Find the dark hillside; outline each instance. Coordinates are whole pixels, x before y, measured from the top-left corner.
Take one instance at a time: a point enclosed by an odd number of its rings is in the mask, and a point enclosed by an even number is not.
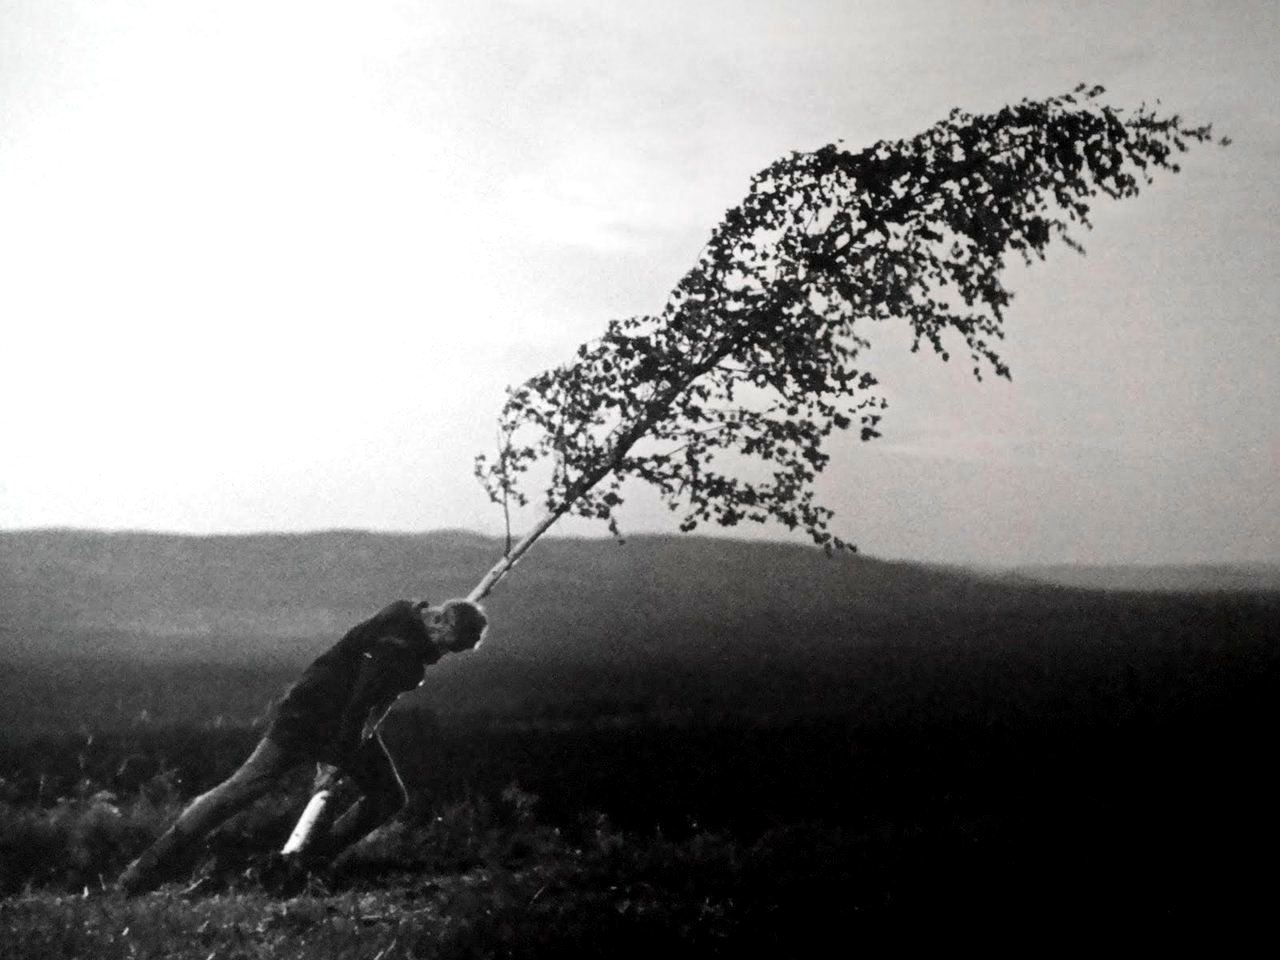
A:
[[[1228,682],[1223,675],[1270,677],[1275,669],[1280,594],[1105,593],[855,556],[828,558],[816,550],[776,544],[688,537],[637,537],[627,541],[552,539],[540,544],[488,602],[495,626],[481,651],[442,662],[415,699],[439,711],[527,717],[637,716],[674,718],[730,712],[780,717],[893,709],[911,717],[929,702],[951,702],[976,717],[1043,715],[1054,696],[1101,697],[1119,703],[1132,688],[1159,689],[1165,697],[1195,697]],[[75,716],[119,724],[139,715],[197,721],[220,714],[237,723],[257,718],[290,677],[350,625],[394,597],[463,594],[499,553],[498,542],[458,531],[404,536],[353,532],[225,537],[37,531],[0,534],[0,653],[14,666],[0,682],[0,722],[64,727]]]
[[[500,554],[499,541],[459,532],[404,535],[343,531],[296,535],[194,536],[72,531],[0,532],[0,649],[10,656],[64,653],[230,662],[299,657],[396,596],[445,597],[464,593]],[[695,663],[742,651],[732,638],[745,634],[792,656],[843,649],[864,639],[891,639],[921,632],[954,633],[956,616],[1066,610],[1094,602],[1089,596],[1050,585],[983,578],[957,570],[850,556],[828,558],[814,549],[776,544],[690,537],[635,537],[620,545],[608,540],[549,539],[539,545],[489,601],[496,620],[484,657],[611,663],[670,658]]]
[[[0,533],[0,643],[10,656],[93,655],[231,662],[298,659],[390,599],[402,596],[442,597],[464,593],[500,554],[499,542],[463,533],[393,535],[343,531],[298,535],[207,537],[66,531]],[[815,550],[781,545],[695,538],[638,537],[622,545],[606,540],[547,540],[504,582],[490,602],[496,624],[483,658],[610,663],[673,659],[697,663],[726,656],[742,633],[795,655],[898,633],[905,621],[941,626],[959,609],[994,609],[1063,602],[1052,588],[985,581],[956,572],[855,557],[828,558]]]

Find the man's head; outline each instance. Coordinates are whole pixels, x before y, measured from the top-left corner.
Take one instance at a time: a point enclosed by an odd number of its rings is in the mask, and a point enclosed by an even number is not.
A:
[[[438,605],[423,605],[419,608],[430,639],[441,652],[460,652],[478,647],[487,629],[488,619],[479,605],[464,599],[452,599]]]

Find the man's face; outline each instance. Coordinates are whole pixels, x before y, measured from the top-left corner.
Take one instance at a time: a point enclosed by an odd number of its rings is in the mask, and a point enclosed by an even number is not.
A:
[[[455,633],[453,620],[442,608],[434,607],[429,607],[422,611],[423,618],[429,637],[434,645],[440,650],[448,652],[460,652],[471,649],[473,645],[460,640]]]

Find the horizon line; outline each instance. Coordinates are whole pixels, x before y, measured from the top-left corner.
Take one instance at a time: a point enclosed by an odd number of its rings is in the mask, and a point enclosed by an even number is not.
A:
[[[55,524],[25,527],[0,526],[0,535],[43,534],[77,534],[198,539],[300,538],[340,534],[396,538],[419,538],[447,535],[501,543],[506,536],[462,527],[441,527],[413,530],[360,527],[321,527],[303,530],[258,529],[254,530],[200,532],[129,527],[111,528]],[[926,566],[959,568],[983,572],[1009,570],[1059,568],[1096,569],[1175,569],[1210,568],[1219,569],[1280,568],[1280,556],[1271,559],[1223,560],[1208,559],[1188,560],[1023,560],[1019,561],[947,560],[871,554],[855,548],[847,555],[889,563],[908,563]],[[634,539],[713,540],[806,550],[821,550],[816,544],[779,539],[703,532],[638,531],[616,538],[610,534],[547,534],[544,539],[564,541],[616,541],[622,546]]]

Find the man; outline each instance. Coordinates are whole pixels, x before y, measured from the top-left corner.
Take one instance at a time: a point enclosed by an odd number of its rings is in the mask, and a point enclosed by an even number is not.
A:
[[[465,600],[451,600],[438,607],[401,599],[351,629],[334,646],[312,663],[274,710],[267,732],[244,764],[226,780],[195,799],[164,834],[122,873],[118,886],[130,895],[153,889],[190,866],[206,834],[263,795],[286,772],[307,761],[321,764],[319,781],[330,777],[334,766],[360,786],[362,796],[326,831],[321,832],[296,856],[307,864],[323,863],[392,817],[406,802],[405,788],[375,727],[397,696],[421,684],[425,668],[448,654],[478,647],[488,623],[480,606]]]

